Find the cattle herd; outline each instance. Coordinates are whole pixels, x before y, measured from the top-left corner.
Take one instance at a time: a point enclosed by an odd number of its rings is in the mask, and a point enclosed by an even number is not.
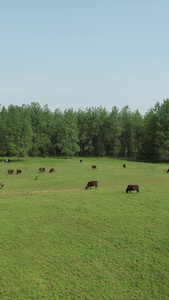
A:
[[[128,185],[126,189],[126,193],[128,193],[132,191],[136,191],[138,194],[139,190],[139,185]],[[94,180],[96,181],[91,181],[87,182],[87,184],[85,188],[86,190],[90,188],[91,189],[93,187],[98,188],[98,181]],[[44,167],[40,167],[39,170],[40,173],[45,172],[45,168]],[[14,170],[12,169],[7,170],[8,174],[13,174],[14,172]],[[49,171],[49,173],[53,173],[55,172],[55,168],[51,168]],[[22,172],[22,170],[21,169],[17,169],[16,172],[17,174],[21,174]],[[97,165],[91,165],[92,169],[97,169]],[[4,188],[4,182],[1,182],[1,188]],[[123,164],[123,168],[126,168],[126,164]],[[37,177],[36,175],[35,180],[38,180],[38,176]],[[80,163],[82,163],[82,160],[80,160]],[[169,168],[167,171],[168,174],[169,170]]]
[[[139,185],[128,185],[126,191],[126,193],[133,191],[136,191],[138,194],[139,190]],[[98,181],[89,181],[86,186],[86,191],[89,187],[91,189],[93,187],[98,188]],[[97,169],[97,165],[92,165],[92,169]],[[126,168],[126,164],[123,164],[123,168]],[[169,172],[169,168],[168,171],[166,172]],[[82,162],[81,159],[80,162]]]

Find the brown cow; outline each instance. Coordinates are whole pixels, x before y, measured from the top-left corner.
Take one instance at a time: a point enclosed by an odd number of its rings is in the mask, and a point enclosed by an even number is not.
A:
[[[21,169],[17,169],[17,174],[23,173],[22,172],[22,170]]]
[[[8,174],[13,174],[14,172],[14,170],[8,170]]]
[[[55,168],[51,168],[49,172],[50,173],[55,172]]]
[[[96,165],[92,165],[92,169],[97,169],[97,166]]]
[[[36,175],[35,180],[38,180],[38,176],[37,177]]]
[[[4,182],[1,182],[1,188],[5,187],[4,186]]]
[[[138,193],[139,191],[139,186],[137,185],[128,185],[126,191],[127,194],[128,192],[136,190]]]
[[[45,172],[45,168],[39,168],[39,172]]]
[[[86,188],[87,189],[93,187],[91,186],[95,186],[95,188],[98,188],[98,181],[91,181],[87,183]]]

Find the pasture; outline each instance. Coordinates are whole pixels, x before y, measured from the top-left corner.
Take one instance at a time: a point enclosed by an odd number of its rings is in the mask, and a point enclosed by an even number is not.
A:
[[[167,164],[158,164],[131,162],[122,160],[103,158],[73,158],[69,159],[55,158],[21,158],[20,162],[14,159],[12,163],[0,163],[0,182],[3,181],[5,185],[0,191],[0,299],[24,300],[33,299],[66,299],[80,300],[111,299],[116,300],[153,299],[169,300],[169,199],[169,177]],[[140,193],[133,192],[126,194],[126,188],[128,184],[138,184],[140,188]],[[85,190],[86,182],[98,180],[98,189],[93,188]],[[46,171],[39,174],[39,167],[45,167]],[[14,174],[8,174],[7,169],[14,169]],[[16,173],[16,169],[22,169],[21,175]],[[49,173],[50,168],[55,168],[55,173]],[[92,169],[91,165],[97,165],[97,169]],[[122,168],[125,162],[126,168]],[[34,179],[38,176],[38,180]]]

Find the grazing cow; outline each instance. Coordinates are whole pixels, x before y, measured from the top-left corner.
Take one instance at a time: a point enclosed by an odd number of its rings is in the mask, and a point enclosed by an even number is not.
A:
[[[123,164],[123,168],[126,168],[126,164]]]
[[[49,172],[50,173],[51,173],[55,172],[55,168],[51,168]]]
[[[169,170],[169,168],[167,171],[168,174]]]
[[[1,182],[1,188],[5,187],[4,186],[4,182]]]
[[[14,170],[8,170],[8,174],[13,174],[14,172]]]
[[[35,180],[38,180],[38,176],[37,177],[36,175]]]
[[[89,182],[88,182],[86,186],[86,191],[88,188],[92,188],[90,187],[95,186],[95,188],[98,188],[98,181],[91,181]]]
[[[17,169],[17,174],[23,173],[22,172],[22,170],[21,169]]]
[[[80,160],[80,163],[82,163],[82,160]]]
[[[45,172],[45,168],[39,168],[39,172]]]
[[[126,191],[127,194],[128,192],[136,190],[138,193],[139,191],[139,186],[137,185],[128,185]]]
[[[12,162],[12,159],[7,159],[6,162]]]
[[[97,166],[96,165],[92,165],[92,169],[97,169]]]

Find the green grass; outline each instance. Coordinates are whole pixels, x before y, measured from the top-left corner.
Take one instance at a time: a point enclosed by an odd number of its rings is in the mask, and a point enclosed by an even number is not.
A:
[[[166,164],[149,164],[110,159],[83,158],[83,163],[79,162],[80,158],[66,159],[49,158],[49,159],[35,158],[37,159],[23,159],[19,162],[9,163],[1,163],[0,168],[0,180],[5,183],[5,188],[0,190],[0,299],[60,299],[87,299],[122,299],[126,300],[169,299],[169,236],[168,232],[169,224],[168,214],[169,210],[168,194],[169,190],[169,174],[165,173],[168,168]],[[126,194],[125,190],[128,184],[140,184],[140,193],[132,193]],[[85,184],[91,180],[99,180],[99,189],[85,190]],[[46,167],[46,173],[38,173],[39,167]],[[7,169],[14,169],[15,173],[7,176]],[[54,175],[49,173],[51,166],[56,168]],[[19,175],[15,174],[17,168],[21,168],[23,172]],[[97,164],[98,170],[92,170],[91,164]],[[127,169],[121,168],[125,161]],[[36,182],[35,176],[39,177]]]

